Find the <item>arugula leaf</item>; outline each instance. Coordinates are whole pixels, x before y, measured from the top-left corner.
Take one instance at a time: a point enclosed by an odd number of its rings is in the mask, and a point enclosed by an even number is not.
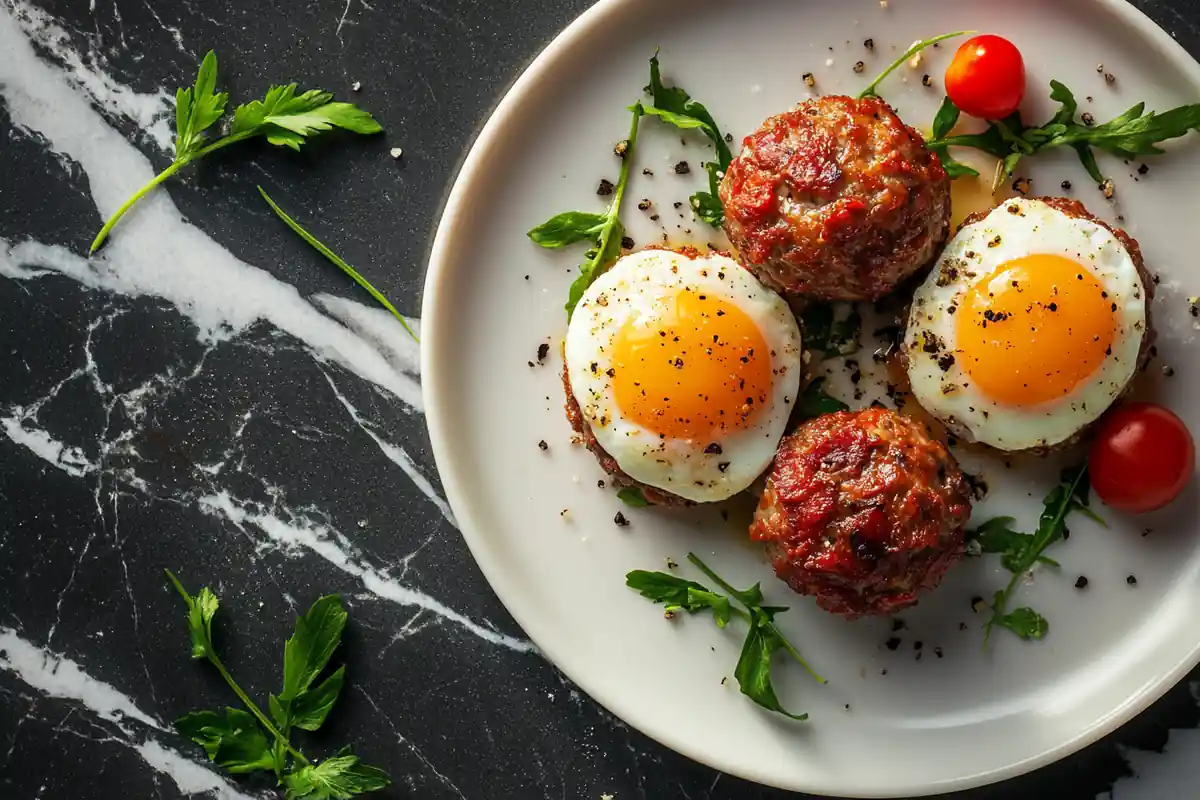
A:
[[[545,248],[559,248],[584,240],[596,240],[607,220],[607,215],[589,212],[570,211],[561,213],[532,229],[527,234],[531,240]]]
[[[358,757],[353,755],[338,755],[315,765],[307,765],[284,777],[285,795],[288,800],[346,800],[359,794],[379,790],[391,784],[390,778],[381,770],[360,763]]]
[[[1041,640],[1047,634],[1049,627],[1048,621],[1034,610],[1028,607],[1022,607],[997,619],[994,623],[1012,631],[1022,639],[1030,639]]]
[[[963,35],[973,33],[973,31],[959,31],[940,35],[916,42],[889,66],[858,95],[859,100],[870,97],[878,97],[877,89],[880,83],[892,73],[911,58],[925,49],[941,41]]]
[[[680,610],[694,613],[709,608],[718,627],[725,628],[733,615],[744,621],[749,627],[734,673],[742,693],[764,708],[800,720],[807,719],[807,714],[794,714],[783,708],[774,692],[771,680],[771,658],[779,650],[786,650],[817,682],[826,683],[807,663],[775,625],[774,616],[787,609],[762,605],[763,599],[760,583],[742,591],[733,588],[709,568],[692,552],[686,558],[728,594],[719,594],[698,583],[670,573],[636,570],[627,574],[625,584],[653,602],[664,604],[668,613]],[[741,603],[745,610],[731,606],[731,597]]]
[[[659,571],[653,572],[642,570],[633,570],[626,575],[626,586],[639,592],[643,597],[657,603],[663,603],[669,606],[693,612],[708,606],[703,604],[695,605],[689,602],[689,591],[708,592],[707,588],[700,584],[669,573]]]
[[[823,377],[813,379],[805,388],[798,401],[798,412],[801,419],[809,419],[821,416],[825,414],[848,410],[849,406],[845,403],[830,396],[823,391],[822,387],[825,381]]]
[[[650,83],[646,88],[651,94],[653,105],[646,107],[646,113],[657,116],[678,127],[700,129],[714,145],[717,156],[717,162],[722,170],[727,168],[732,159],[732,153],[717,124],[704,105],[692,99],[688,93],[680,87],[667,87],[662,83],[657,50],[655,54],[650,60]]]
[[[752,619],[750,630],[745,640],[734,671],[734,675],[742,692],[760,706],[799,721],[808,720],[808,713],[795,714],[783,708],[774,691],[771,679],[771,659],[775,652],[785,647],[784,641],[772,621],[774,615],[760,608],[751,611]]]
[[[618,216],[628,181],[636,145],[640,119],[646,111],[640,102],[629,107],[632,114],[632,120],[618,180],[615,186],[612,200],[604,214],[576,211],[560,213],[527,232],[530,239],[542,247],[557,248],[585,240],[594,246],[585,253],[585,261],[580,266],[580,274],[571,284],[565,306],[569,320],[575,307],[591,283],[619,257],[625,230]]]
[[[723,225],[724,217],[724,209],[718,195],[718,183],[715,172],[709,169],[710,177],[710,192],[699,191],[690,196],[690,202],[691,206],[701,220],[713,227],[719,228]],[[705,163],[706,169],[715,166],[711,163]]]
[[[369,113],[349,103],[332,101],[332,93],[312,89],[296,96],[297,85],[271,86],[263,100],[240,105],[235,109],[230,134],[209,143],[204,132],[221,119],[225,112],[228,95],[214,92],[217,75],[217,58],[211,50],[202,61],[193,87],[177,90],[175,157],[170,165],[131,196],[105,223],[91,244],[89,253],[95,253],[104,243],[113,227],[141,198],[189,163],[237,142],[259,136],[266,138],[269,143],[298,150],[308,137],[336,127],[360,134],[374,134],[383,130]]]
[[[704,105],[692,99],[686,91],[679,87],[667,87],[662,83],[657,50],[650,60],[650,84],[645,88],[651,95],[654,105],[645,107],[645,113],[683,130],[699,130],[714,144],[717,160],[703,164],[708,176],[709,192],[699,191],[690,196],[690,205],[700,219],[714,227],[721,227],[724,219],[724,210],[718,196],[720,177],[732,162],[732,153],[726,140],[714,119]]]
[[[617,493],[618,498],[628,506],[638,508],[651,506],[651,504],[645,497],[641,489],[637,487],[623,487]]]
[[[935,116],[931,129],[932,136],[934,140],[945,138],[959,121],[961,111],[947,95]]]
[[[241,774],[262,770],[273,770],[275,761],[268,742],[252,715],[244,711],[226,707],[224,718],[212,711],[191,712],[176,720],[174,724],[180,734],[201,745],[212,762],[234,774]]]
[[[1018,112],[1004,120],[989,123],[987,131],[981,134],[947,136],[948,130],[935,127],[934,138],[927,146],[946,163],[948,147],[975,147],[1003,160],[1003,170],[997,179],[1004,180],[1011,176],[1021,159],[1057,147],[1069,147],[1074,150],[1091,178],[1099,183],[1104,181],[1092,148],[1099,148],[1125,160],[1164,152],[1158,145],[1165,141],[1183,136],[1200,126],[1200,103],[1180,106],[1161,113],[1145,111],[1145,103],[1139,103],[1112,120],[1098,125],[1089,126],[1077,122],[1078,103],[1073,93],[1061,82],[1052,79],[1050,98],[1060,106],[1051,119],[1041,126],[1025,127]],[[951,101],[947,97],[938,116],[944,119]]]
[[[170,582],[185,601],[188,610],[187,617],[189,632],[192,644],[191,657],[195,659],[207,658],[215,652],[212,643],[212,620],[219,606],[219,599],[206,587],[202,588],[200,594],[194,597],[189,594],[170,570],[163,570]]]
[[[1064,538],[1066,517],[1072,512],[1079,513],[1105,524],[1089,507],[1089,488],[1086,464],[1064,470],[1059,483],[1046,495],[1036,531],[1032,534],[1021,534],[1011,529],[1011,518],[1002,517],[990,520],[978,529],[976,537],[985,551],[1002,553],[1002,565],[1013,574],[1006,587],[995,593],[991,616],[985,626],[985,647],[993,625],[1008,628],[1024,638],[1042,639],[1050,627],[1047,621],[1027,606],[1008,613],[1007,606],[1023,575],[1039,563],[1057,567],[1058,563],[1042,554],[1047,548]]]
[[[1035,538],[1031,535],[1016,531],[1011,526],[1015,520],[1011,517],[1003,516],[987,520],[976,529],[966,533],[966,539],[976,541],[979,545],[981,552],[1002,555],[1002,563],[1009,569],[1019,568],[1020,559]]]
[[[420,340],[406,320],[383,294],[378,291],[370,282],[329,248],[309,233],[275,203],[261,186],[257,186],[259,193],[278,217],[290,228],[328,260],[340,269],[365,290],[397,319],[405,330],[416,342]]]

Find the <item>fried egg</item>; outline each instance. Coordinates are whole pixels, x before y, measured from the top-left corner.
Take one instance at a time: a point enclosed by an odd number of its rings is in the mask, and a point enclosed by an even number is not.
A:
[[[1146,293],[1134,256],[1114,233],[1078,209],[1082,217],[1063,211],[1079,204],[1019,198],[1005,201],[980,221],[960,229],[943,252],[934,270],[915,292],[903,343],[912,393],[919,404],[958,435],[1007,451],[1048,447],[1065,441],[1097,419],[1123,392],[1136,372],[1147,321]]]
[[[717,254],[697,256],[665,250],[647,250],[624,257],[589,287],[574,310],[565,340],[565,358],[572,391],[600,446],[635,480],[696,502],[719,502],[747,488],[770,464],[797,397],[801,371],[801,335],[789,306],[731,258]]]

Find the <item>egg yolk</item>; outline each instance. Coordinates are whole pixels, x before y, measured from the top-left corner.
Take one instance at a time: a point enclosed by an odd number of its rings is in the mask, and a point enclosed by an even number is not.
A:
[[[1060,255],[1029,255],[1005,263],[973,285],[957,310],[957,356],[976,387],[1000,405],[1023,407],[1058,400],[1070,394],[1077,385],[1095,372],[1110,354],[1116,330],[1116,304],[1090,270]]]
[[[748,427],[767,403],[772,383],[771,355],[757,325],[746,313],[723,298],[686,289],[663,301],[653,315],[630,320],[621,327],[614,343],[611,378],[617,404],[623,416],[666,439],[713,440],[718,434]]]

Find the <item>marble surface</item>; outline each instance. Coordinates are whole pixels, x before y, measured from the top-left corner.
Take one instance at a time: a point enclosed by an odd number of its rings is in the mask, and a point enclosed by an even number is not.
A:
[[[396,784],[381,796],[422,798],[771,798],[785,796],[715,772],[663,749],[601,710],[546,662],[502,608],[477,570],[439,491],[424,427],[416,349],[397,323],[277,223],[254,190],[258,183],[372,279],[406,314],[418,315],[426,251],[442,200],[473,133],[525,63],[589,0],[319,0],[303,4],[238,0],[0,0],[0,798],[266,797],[270,786],[221,774],[170,727],[176,715],[232,699],[212,671],[189,660],[179,604],[160,576],[170,566],[194,589],[207,582],[223,599],[220,645],[232,670],[260,698],[278,684],[281,644],[293,613],[323,593],[340,592],[351,611],[343,657],[349,666],[349,687],[313,749],[353,742],[366,761],[387,767]],[[270,80],[294,79],[352,96],[377,114],[388,133],[382,138],[321,143],[299,156],[254,145],[204,162],[139,206],[97,261],[84,258],[92,234],[129,192],[169,162],[173,88],[191,81],[199,56],[217,49],[224,83],[241,98],[260,92]],[[960,795],[967,800],[1014,797],[1149,799],[1191,797],[1200,778],[1200,671],[1115,735],[1034,775]],[[1200,7],[1188,0],[1139,0],[1138,4],[1194,53],[1200,53]]]

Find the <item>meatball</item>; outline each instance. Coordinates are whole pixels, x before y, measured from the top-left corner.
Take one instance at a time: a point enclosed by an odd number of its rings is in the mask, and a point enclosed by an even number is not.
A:
[[[745,263],[763,283],[785,295],[799,295],[819,300],[874,301],[886,295],[932,260],[947,237],[950,215],[949,180],[937,157],[929,152],[920,133],[905,125],[888,105],[880,99],[827,96],[805,102],[793,110],[772,117],[744,140],[742,152],[733,160],[722,181],[719,194],[725,210],[725,231]]]
[[[810,420],[782,441],[750,528],[750,539],[765,542],[777,575],[796,592],[815,596],[820,608],[848,617],[890,614],[915,604],[922,589],[933,589],[964,551],[963,529],[970,515],[969,484],[954,458],[922,425],[888,409],[874,408],[856,412],[839,412]]]

